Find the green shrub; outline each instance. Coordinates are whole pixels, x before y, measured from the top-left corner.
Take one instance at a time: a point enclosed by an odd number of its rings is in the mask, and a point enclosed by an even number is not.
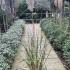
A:
[[[42,8],[35,8],[33,9],[33,13],[34,13],[36,14],[32,14],[32,11],[28,9],[28,5],[27,5],[26,1],[23,1],[19,6],[16,13],[19,18],[21,19],[25,19],[27,22],[31,22],[32,24],[32,18],[34,22],[39,22],[41,19],[46,17],[46,10],[45,10]]]
[[[9,70],[10,68],[10,66],[6,61],[5,57],[2,55],[0,55],[0,70]]]
[[[45,19],[41,21],[41,27],[45,34],[48,38],[50,42],[53,46],[55,50],[62,52],[63,56],[63,57],[65,60],[66,61],[67,61],[69,68],[70,66],[70,33],[68,33],[68,24],[69,26],[67,18],[66,20],[65,18],[63,22],[60,22],[58,18],[56,21],[53,17],[52,19]]]
[[[27,1],[23,1],[19,6],[16,13],[17,13],[18,17],[22,19],[25,18],[26,18],[26,13],[25,15],[26,11],[29,11],[27,10],[28,6],[26,2]]]
[[[55,23],[56,21],[53,21],[55,19],[53,18],[53,20],[47,19],[47,20],[41,21],[41,27],[42,27],[42,29],[45,33],[49,39],[49,40],[52,43],[52,45],[54,45],[55,49],[57,49],[57,50],[60,49],[61,50],[62,49],[62,43],[63,43],[63,41],[65,38],[66,35],[65,33],[67,31],[68,23],[67,22],[65,23],[65,21],[63,23],[61,23],[57,21],[57,23]],[[65,20],[66,20],[66,19]],[[57,47],[56,46],[57,46]]]
[[[37,8],[34,8],[34,11],[32,11],[37,13],[37,19],[41,19],[39,18],[43,19],[41,18],[46,18],[46,10],[41,7]]]
[[[64,58],[68,64],[68,65],[70,69],[70,33],[67,33],[67,35],[64,41],[63,54]]]
[[[40,20],[46,17],[46,10],[45,10],[42,8],[34,8],[33,11],[35,14],[33,14],[33,18],[34,22],[40,23],[39,22]]]
[[[19,20],[15,21],[15,23],[9,28],[11,29],[7,29],[9,30],[4,34],[2,35],[2,39],[0,45],[0,55],[2,55],[5,59],[6,60],[3,59],[5,65],[8,65],[4,67],[3,64],[0,63],[0,65],[2,65],[2,67],[0,66],[0,68],[2,68],[1,70],[10,70],[12,64],[14,60],[16,52],[17,52],[17,49],[21,42],[21,38],[24,28],[24,23],[26,23],[22,20]],[[1,59],[0,61],[1,63]],[[9,66],[9,69],[8,68]],[[4,68],[5,68],[6,69],[4,69]]]
[[[17,9],[17,13],[16,11],[17,16],[21,19],[23,19],[27,22],[28,22],[32,23],[32,10],[31,12],[28,8],[28,4],[27,6],[26,0],[24,0],[19,6]]]

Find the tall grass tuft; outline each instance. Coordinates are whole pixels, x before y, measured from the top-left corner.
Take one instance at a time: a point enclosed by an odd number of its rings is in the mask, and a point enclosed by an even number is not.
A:
[[[34,37],[36,38],[32,37],[30,38],[29,45],[28,46],[24,46],[26,53],[26,57],[25,61],[27,65],[29,68],[29,70],[47,70],[47,68],[45,64],[45,62],[46,58],[45,60],[46,55],[46,51],[47,43],[46,45],[46,40],[41,34],[41,37]]]

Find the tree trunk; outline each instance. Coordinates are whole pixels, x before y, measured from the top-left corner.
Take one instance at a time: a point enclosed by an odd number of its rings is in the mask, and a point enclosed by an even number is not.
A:
[[[69,3],[69,26],[70,24],[70,1]]]
[[[62,0],[62,20],[64,17],[64,0]]]
[[[70,33],[70,0],[69,3],[69,23],[68,30]]]

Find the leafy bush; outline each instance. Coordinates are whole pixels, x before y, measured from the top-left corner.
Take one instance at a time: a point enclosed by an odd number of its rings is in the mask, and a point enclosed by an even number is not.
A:
[[[23,20],[17,20],[17,21],[15,21],[15,23],[13,24],[13,26],[10,27],[10,29],[5,34],[3,34],[2,39],[0,44],[0,56],[3,56],[3,58],[1,57],[2,58],[2,61],[0,60],[0,64],[1,66],[0,66],[0,70],[10,70],[12,64],[14,60],[15,57],[15,54],[16,54],[18,46],[20,45],[20,42],[21,42],[21,37],[24,29],[24,23],[26,23]],[[5,58],[3,59],[3,58]],[[3,62],[2,62],[3,61]],[[4,65],[4,66],[3,65]]]
[[[37,7],[39,8],[34,8],[33,11],[34,12],[36,13],[33,15],[34,22],[38,22],[42,19],[46,17],[46,10],[43,9],[43,8]]]
[[[70,66],[70,33],[68,31],[68,24],[69,26],[67,18],[66,20],[65,18],[63,22],[58,21],[60,20],[59,19],[55,20],[54,18],[51,19],[47,18],[49,19],[45,19],[41,21],[41,27],[45,34],[48,38],[50,42],[53,46],[55,50],[62,52],[63,56],[63,57],[65,60],[66,61],[67,61],[69,68]]]
[[[5,62],[5,57],[2,55],[0,55],[0,70],[6,70],[10,69],[10,67],[6,61]]]
[[[36,12],[37,14],[37,19],[41,18],[45,18],[46,16],[46,10],[40,7],[38,8],[34,8],[33,12]]]
[[[70,69],[70,33],[68,33],[64,41],[63,54],[64,59],[65,59],[68,64],[68,65]]]
[[[42,8],[35,8],[33,9],[33,13],[34,13],[36,14],[32,14],[32,11],[28,9],[28,5],[27,5],[26,1],[23,1],[19,6],[16,13],[17,15],[20,19],[24,19],[28,22],[32,23],[32,18],[34,22],[39,22],[40,20],[41,19],[46,17],[46,10],[45,10]]]
[[[26,0],[24,0],[19,6],[17,9],[17,13],[16,11],[17,16],[21,19],[25,19],[24,20],[31,23],[32,21],[32,10],[31,12],[28,8],[28,4],[27,6]]]
[[[22,19],[22,18],[26,18],[26,14],[25,14],[27,10],[28,6],[26,2],[27,1],[23,1],[19,6],[16,13],[17,13],[18,17]]]
[[[55,19],[53,17],[53,20],[48,19],[44,21],[40,22],[42,23],[41,26],[43,30],[49,39],[53,46],[54,44],[56,50],[57,48],[57,50],[60,49],[61,51],[62,45],[62,43],[65,38],[66,34],[64,33],[67,31],[68,23],[67,22],[65,23],[66,22],[61,23],[59,23],[58,20],[56,24],[55,22],[57,21],[52,21]],[[66,19],[64,20],[66,21]],[[56,47],[56,46],[57,46],[58,47]]]

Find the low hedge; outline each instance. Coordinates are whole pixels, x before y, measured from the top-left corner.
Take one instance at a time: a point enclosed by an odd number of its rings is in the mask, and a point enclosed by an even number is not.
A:
[[[22,20],[19,20],[15,21],[8,31],[4,34],[3,33],[2,38],[0,42],[0,70],[10,70],[15,57],[15,55],[19,46],[21,42],[21,37],[24,30],[24,23],[26,23]]]
[[[41,21],[41,25],[40,25],[42,30],[43,30],[45,34],[54,48],[56,51],[60,51],[62,55],[62,56],[65,60],[67,63],[67,65],[70,69],[70,33],[68,31],[68,27],[69,23],[68,25],[68,20],[66,19],[65,18],[63,22],[58,21],[60,20],[58,19],[55,20],[55,18],[50,19],[48,18],[49,19],[44,19]]]

